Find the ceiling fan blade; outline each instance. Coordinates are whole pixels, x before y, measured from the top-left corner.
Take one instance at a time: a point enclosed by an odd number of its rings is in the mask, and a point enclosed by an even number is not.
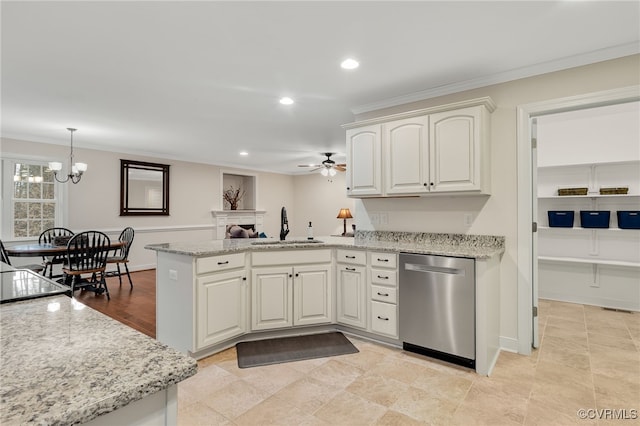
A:
[[[315,164],[307,164],[303,165],[298,165],[298,167],[323,167],[323,165]]]
[[[335,169],[342,172],[346,171],[346,164],[338,164],[334,166]]]

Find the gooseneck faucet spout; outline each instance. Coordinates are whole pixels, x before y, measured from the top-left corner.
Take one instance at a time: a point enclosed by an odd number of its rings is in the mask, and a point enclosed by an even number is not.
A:
[[[281,212],[281,222],[280,241],[284,241],[289,231],[287,216],[286,209],[285,207],[282,207]]]

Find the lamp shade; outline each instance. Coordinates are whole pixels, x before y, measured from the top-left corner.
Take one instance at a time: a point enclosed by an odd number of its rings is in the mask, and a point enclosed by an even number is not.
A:
[[[347,208],[343,208],[345,209],[340,209],[339,213],[337,217],[337,218],[342,219],[354,218],[353,217],[351,214],[349,209]]]

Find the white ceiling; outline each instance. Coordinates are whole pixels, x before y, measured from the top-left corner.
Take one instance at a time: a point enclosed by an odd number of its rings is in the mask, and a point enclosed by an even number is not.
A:
[[[339,125],[353,121],[354,113],[632,54],[640,52],[640,1],[536,1],[486,2],[482,1],[344,2],[242,2],[152,2],[18,2],[2,1],[1,128],[2,137],[69,145],[68,127],[77,127],[73,146],[286,173],[304,172],[296,165],[323,161],[322,152],[333,151],[336,162],[344,162],[344,132]],[[338,66],[347,56],[359,59],[361,67],[347,72]],[[278,104],[280,96],[290,96],[297,102],[290,107]],[[250,152],[245,158],[238,155],[241,149]]]

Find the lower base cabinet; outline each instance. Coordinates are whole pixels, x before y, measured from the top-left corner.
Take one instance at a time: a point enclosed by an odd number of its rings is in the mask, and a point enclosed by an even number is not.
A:
[[[197,278],[197,294],[196,349],[198,350],[242,334],[247,333],[247,290],[246,273],[243,269],[236,271],[217,273]]]
[[[366,311],[366,283],[365,278],[367,269],[363,266],[339,264],[337,267],[337,322],[347,325],[362,328],[366,328],[367,324]]]
[[[303,325],[331,323],[332,319],[332,295],[331,264],[321,264],[319,265],[303,265],[291,267],[257,268],[252,270],[251,323],[252,330],[264,330]]]

